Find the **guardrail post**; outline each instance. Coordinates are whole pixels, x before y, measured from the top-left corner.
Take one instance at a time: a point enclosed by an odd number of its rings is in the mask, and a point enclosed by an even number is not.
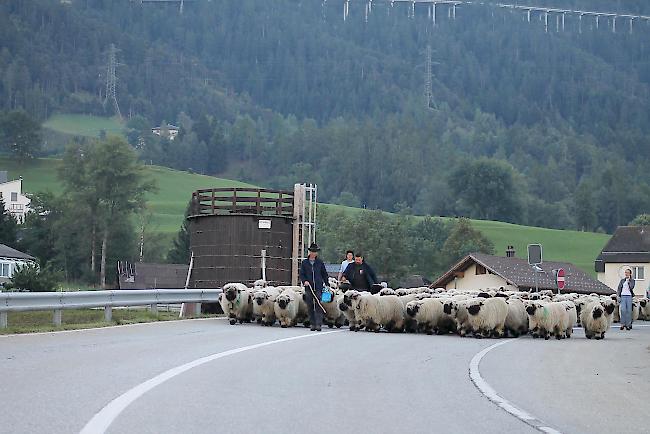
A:
[[[7,328],[8,326],[8,313],[4,311],[2,312],[0,312],[0,328]]]
[[[200,316],[201,314],[201,303],[194,303],[194,309],[195,307],[194,315],[196,316]]]
[[[57,326],[61,326],[62,322],[62,310],[58,309],[56,310],[54,310],[53,319],[53,325],[59,327]]]
[[[104,321],[107,322],[111,322],[112,320],[112,307],[110,306],[105,306],[104,309]]]
[[[158,307],[156,303],[154,303],[150,305],[150,310],[153,315],[157,315],[158,313]]]

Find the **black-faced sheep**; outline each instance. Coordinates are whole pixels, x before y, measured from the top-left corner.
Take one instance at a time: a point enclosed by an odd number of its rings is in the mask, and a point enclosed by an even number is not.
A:
[[[503,337],[505,330],[505,322],[508,312],[508,306],[506,302],[503,298],[491,298],[487,299],[475,299],[467,303],[468,321],[469,325],[475,337]]]
[[[251,291],[243,284],[239,283],[229,283],[223,286],[223,295],[220,300],[221,307],[225,314],[229,319],[231,325],[236,324],[238,320],[240,324],[244,322],[250,322],[253,314]]]
[[[581,317],[581,322],[585,332],[585,336],[589,339],[595,338],[596,339],[603,339],[606,332],[609,327],[609,321],[606,316],[605,309],[601,303],[602,302],[594,301],[582,308]]]

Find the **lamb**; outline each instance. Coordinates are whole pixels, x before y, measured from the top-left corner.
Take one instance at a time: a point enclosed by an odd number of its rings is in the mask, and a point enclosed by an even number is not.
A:
[[[276,319],[274,306],[276,297],[280,294],[278,288],[269,287],[265,287],[254,292],[252,296],[253,298],[253,314],[260,319],[260,324],[267,326],[271,326],[275,323]]]
[[[533,332],[544,337],[547,341],[552,333],[558,340],[566,336],[566,328],[569,321],[566,307],[560,302],[552,302],[546,303],[538,301],[527,304],[526,310],[529,316],[530,328],[535,324],[535,328],[532,328]]]
[[[305,326],[309,326],[309,322],[304,318],[308,311],[301,312],[302,308],[301,306],[302,296],[291,288],[287,287],[277,296],[274,305],[274,312],[282,328],[290,327],[302,322],[303,322]]]
[[[506,331],[513,336],[517,337],[528,332],[529,326],[528,313],[527,315],[526,309],[522,300],[513,296],[505,302],[508,304],[508,313],[505,322]]]
[[[393,295],[382,296],[370,295],[361,295],[356,306],[357,314],[368,331],[373,331],[378,332],[381,327],[390,332],[401,332],[404,328],[404,311],[402,303],[397,296]]]
[[[505,322],[508,312],[508,306],[506,302],[503,298],[491,298],[487,299],[475,299],[467,303],[468,322],[475,337],[479,338],[492,336],[499,337],[503,337],[505,330]]]
[[[240,324],[244,322],[250,322],[253,314],[251,291],[243,284],[239,283],[229,283],[223,286],[223,296],[220,301],[221,306],[224,313],[229,319],[230,325],[235,325],[238,320]]]
[[[439,299],[429,298],[428,299],[416,300],[409,302],[406,306],[406,312],[408,316],[414,319],[417,323],[418,329],[430,335],[438,331],[438,326],[443,318],[443,305]]]
[[[609,321],[605,314],[605,309],[601,303],[597,301],[594,301],[584,307],[581,313],[581,322],[585,332],[585,336],[589,339],[595,338],[596,339],[603,339],[606,332],[609,326]]]

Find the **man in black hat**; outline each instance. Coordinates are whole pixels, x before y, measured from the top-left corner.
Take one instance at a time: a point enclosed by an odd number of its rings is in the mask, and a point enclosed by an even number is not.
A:
[[[308,249],[309,253],[307,258],[303,260],[300,269],[300,280],[305,288],[305,301],[308,307],[312,331],[321,331],[324,313],[321,301],[322,290],[328,280],[328,276],[325,265],[318,257],[319,247],[316,243],[312,243]]]

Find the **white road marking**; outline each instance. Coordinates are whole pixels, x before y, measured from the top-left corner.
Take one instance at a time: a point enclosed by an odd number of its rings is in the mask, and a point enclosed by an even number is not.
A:
[[[516,339],[508,339],[497,343],[486,348],[478,353],[471,359],[469,367],[469,374],[472,381],[482,394],[492,402],[510,414],[532,427],[542,432],[550,434],[561,434],[561,432],[546,425],[534,416],[516,406],[504,398],[498,395],[496,391],[487,383],[481,375],[479,369],[480,363],[483,357],[492,350],[508,343],[516,341]]]
[[[327,335],[333,333],[338,333],[343,330],[335,330],[326,332],[306,334],[264,342],[209,355],[170,369],[136,386],[114,399],[98,412],[84,427],[79,434],[99,434],[104,433],[121,412],[143,395],[157,386],[179,375],[192,369],[212,361],[247,351],[285,342],[306,338]]]

